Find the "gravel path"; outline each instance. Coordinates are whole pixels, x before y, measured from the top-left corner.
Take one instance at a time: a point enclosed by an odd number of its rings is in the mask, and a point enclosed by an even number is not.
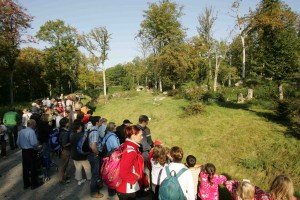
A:
[[[22,161],[21,150],[18,149],[13,151],[7,150],[8,157],[6,159],[0,158],[0,173],[3,177],[0,177],[0,200],[25,200],[29,199],[32,200],[39,200],[43,199],[48,200],[60,199],[73,200],[86,200],[93,199],[90,196],[89,182],[86,182],[79,186],[74,178],[75,168],[71,159],[69,165],[69,170],[71,177],[71,183],[64,185],[59,184],[58,173],[56,170],[56,167],[52,167],[50,173],[51,179],[38,188],[31,190],[30,188],[26,190],[23,189],[22,170]],[[119,198],[115,195],[113,198],[109,198],[107,194],[107,189],[105,186],[101,191],[104,195],[103,199],[107,199],[116,200]],[[58,163],[58,159],[54,159],[55,163]]]

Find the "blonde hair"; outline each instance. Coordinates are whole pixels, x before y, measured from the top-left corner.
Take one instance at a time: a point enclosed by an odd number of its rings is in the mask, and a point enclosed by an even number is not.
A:
[[[237,190],[237,197],[238,195],[239,199],[244,200],[250,200],[254,199],[255,189],[254,185],[253,185],[248,181],[244,181],[240,183]]]
[[[294,189],[292,181],[288,176],[284,175],[280,175],[276,177],[272,183],[272,184],[270,188],[270,193],[273,198],[277,200],[291,200],[293,199]]]

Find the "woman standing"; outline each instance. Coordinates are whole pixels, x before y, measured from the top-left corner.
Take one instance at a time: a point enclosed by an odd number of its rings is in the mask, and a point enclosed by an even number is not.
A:
[[[87,158],[88,156],[89,155],[84,155],[79,153],[77,150],[77,145],[80,139],[84,133],[83,130],[83,125],[80,121],[76,120],[75,119],[73,126],[73,131],[70,137],[71,149],[71,157],[73,160],[75,167],[76,171],[75,172],[75,178],[78,182],[78,185],[80,185],[86,181],[87,180],[91,180],[91,167],[89,162]],[[83,167],[86,175],[86,179],[83,179],[82,176],[82,169]]]
[[[136,200],[136,192],[140,190],[141,186],[139,183],[143,175],[144,165],[143,159],[139,150],[140,145],[139,144],[142,139],[142,130],[135,125],[133,126],[129,126],[125,128],[125,133],[127,138],[124,144],[124,152],[121,159],[120,164],[120,177],[122,180],[121,184],[116,188],[118,196],[120,200]]]

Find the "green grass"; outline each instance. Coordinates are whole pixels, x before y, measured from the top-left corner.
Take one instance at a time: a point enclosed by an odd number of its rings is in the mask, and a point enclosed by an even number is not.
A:
[[[154,103],[155,96],[142,92],[138,93],[134,92],[129,92],[109,100],[99,99],[95,114],[106,118],[119,124],[126,118],[137,124],[138,115],[145,114],[152,118],[149,124],[151,131],[153,140],[161,140],[166,146],[171,147],[176,145],[182,147],[184,151],[184,158],[191,153],[197,157],[198,163],[203,164],[209,162],[214,163],[217,169],[217,174],[225,173],[235,179],[239,179],[248,178],[256,185],[267,191],[271,182],[277,175],[284,173],[292,177],[295,186],[295,190],[299,195],[300,187],[300,142],[293,138],[285,137],[286,127],[280,123],[275,121],[271,121],[266,115],[272,115],[274,111],[261,108],[256,105],[245,108],[237,106],[231,106],[227,107],[214,104],[207,105],[203,114],[189,117],[183,117],[183,107],[189,104],[188,100],[180,99],[174,99],[170,97],[162,96],[165,99]]]

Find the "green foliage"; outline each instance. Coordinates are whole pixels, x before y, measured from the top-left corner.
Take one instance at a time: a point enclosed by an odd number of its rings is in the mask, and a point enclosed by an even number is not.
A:
[[[181,90],[184,97],[189,100],[194,101],[198,101],[202,100],[203,96],[204,96],[205,92],[201,87],[194,82],[190,82],[185,84],[179,89]]]
[[[205,106],[200,102],[191,102],[189,105],[184,108],[185,112],[184,115],[191,116],[197,115],[203,113],[205,110]]]
[[[206,102],[210,102],[211,100],[215,100],[219,102],[225,102],[226,100],[225,94],[221,92],[215,92],[207,91],[203,96],[203,100]]]
[[[172,89],[174,90],[169,90],[168,92],[168,96],[174,97],[175,99],[179,99],[183,98],[181,91],[178,89]]]

